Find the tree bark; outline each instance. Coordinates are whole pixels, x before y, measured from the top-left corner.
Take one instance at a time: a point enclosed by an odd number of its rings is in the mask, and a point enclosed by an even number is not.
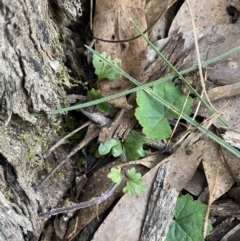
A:
[[[71,1],[59,0],[0,0],[0,108],[0,202],[0,240],[16,241],[29,240],[38,240],[44,226],[44,221],[38,217],[38,213],[47,207],[54,207],[61,202],[63,195],[69,187],[73,177],[73,169],[67,165],[67,170],[63,168],[40,190],[35,190],[34,187],[46,173],[46,169],[57,164],[53,157],[43,161],[42,154],[59,136],[55,134],[61,117],[48,118],[44,117],[35,117],[29,113],[43,112],[49,115],[53,109],[59,108],[61,104],[60,100],[64,99],[65,93],[63,86],[67,84],[69,78],[66,63],[65,53],[69,52],[69,58],[73,59],[76,52],[71,31],[66,28],[73,21],[78,21],[82,13],[80,0]],[[81,78],[81,72],[74,66],[72,71],[76,79]],[[57,159],[65,156],[63,149],[61,154],[59,150]],[[69,62],[70,69],[77,62]],[[60,43],[60,39],[69,39]]]

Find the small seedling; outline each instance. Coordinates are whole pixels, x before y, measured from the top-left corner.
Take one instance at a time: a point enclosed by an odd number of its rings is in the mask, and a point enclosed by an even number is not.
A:
[[[98,151],[99,151],[100,155],[105,155],[109,153],[110,153],[115,157],[117,157],[123,154],[129,162],[130,161],[135,160],[145,156],[146,152],[143,148],[144,141],[143,140],[139,134],[135,131],[131,131],[131,132],[127,137],[125,141],[121,142],[120,140],[114,139],[113,138],[105,142],[100,144]]]
[[[121,179],[121,169],[120,167],[114,168],[115,167],[111,168],[110,172],[109,173],[107,176],[113,183],[119,183]]]
[[[144,142],[139,134],[135,131],[131,131],[124,142],[119,141],[121,140],[112,139],[100,144],[99,149],[98,149],[100,154],[103,155],[110,153],[115,157],[123,155],[128,160],[135,160],[145,156],[146,152],[143,148]],[[126,171],[127,183],[126,187],[123,188],[123,192],[128,193],[131,197],[135,193],[139,194],[146,190],[145,182],[141,179],[141,174],[136,172],[135,168],[132,168]],[[112,168],[108,176],[114,183],[118,182],[121,176],[121,168]]]
[[[87,96],[90,101],[100,99],[102,98],[102,96],[100,92],[100,90],[97,90],[93,88],[89,92],[88,90]],[[100,112],[104,113],[109,111],[111,107],[111,106],[108,102],[104,102],[96,105],[99,112]]]
[[[133,166],[132,168],[126,171],[127,185],[123,188],[123,192],[126,193],[131,196],[136,193],[137,194],[144,193],[142,192],[146,191],[146,185],[142,178],[141,174],[136,172],[136,170]],[[115,168],[111,168],[111,170],[109,174],[108,173],[108,178],[112,180],[111,181],[115,183],[119,183],[121,179],[121,168],[119,167]]]
[[[126,193],[131,196],[136,193],[139,194],[144,193],[142,192],[146,191],[146,185],[142,178],[141,174],[136,172],[136,170],[133,166],[131,169],[127,170],[126,177],[127,175],[127,183],[126,187],[123,188],[123,192]]]

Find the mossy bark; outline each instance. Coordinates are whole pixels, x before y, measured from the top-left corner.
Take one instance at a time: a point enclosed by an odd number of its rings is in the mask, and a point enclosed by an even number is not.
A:
[[[76,21],[81,16],[81,7],[80,0],[72,1],[66,5],[68,1],[56,0],[20,0],[16,1],[6,0],[0,2],[0,61],[1,65],[0,73],[0,173],[0,240],[16,241],[31,240],[38,240],[44,226],[44,221],[38,217],[38,212],[49,207],[53,207],[60,203],[63,195],[69,187],[73,177],[73,170],[69,165],[67,170],[63,168],[40,190],[35,190],[34,187],[46,173],[47,168],[52,168],[58,163],[52,158],[45,161],[42,157],[42,153],[59,137],[56,133],[57,124],[61,121],[60,117],[49,118],[52,109],[60,108],[65,93],[61,85],[63,81],[67,82],[69,78],[65,64],[64,45],[59,42],[60,36],[64,33],[63,29],[72,21]],[[41,112],[46,113],[48,117],[37,118],[29,113],[37,113]],[[62,156],[66,155],[63,150]]]

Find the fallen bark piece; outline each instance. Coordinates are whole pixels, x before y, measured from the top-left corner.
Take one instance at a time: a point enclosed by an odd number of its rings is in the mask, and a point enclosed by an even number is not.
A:
[[[168,188],[165,181],[165,178],[169,170],[168,168],[170,164],[168,162],[160,166],[157,174],[153,187],[152,191],[144,224],[140,241],[164,241],[168,232],[169,227],[173,217],[176,203],[177,199],[179,193],[177,192],[175,188]]]

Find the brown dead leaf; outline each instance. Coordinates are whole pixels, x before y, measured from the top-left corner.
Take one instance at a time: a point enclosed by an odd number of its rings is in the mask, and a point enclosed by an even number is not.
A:
[[[189,0],[195,19],[196,30],[198,37],[199,48],[200,48],[201,61],[212,58],[233,48],[240,44],[239,38],[236,38],[240,32],[238,24],[231,24],[229,14],[228,16],[227,8],[232,1],[220,0],[216,0],[208,2],[204,1],[197,1]],[[193,39],[191,19],[189,15],[189,11],[186,4],[184,3],[175,18],[170,29],[169,34],[172,34],[180,29],[183,33],[183,37],[185,40],[185,46],[183,52],[188,53],[193,52],[188,55],[188,59],[186,59],[185,64],[182,68],[186,68],[196,64],[197,60],[195,52],[194,39]],[[224,83],[233,84],[238,82],[238,67],[240,63],[239,55],[235,54],[221,61],[207,69],[207,76],[213,81],[224,81]]]
[[[225,161],[229,171],[231,171],[230,172],[236,183],[240,186],[240,162],[239,158],[229,152],[223,148],[222,149],[222,153],[224,156],[224,161]]]
[[[239,148],[240,150],[240,133],[232,130],[227,130],[223,136],[222,134],[223,139],[228,143],[235,147]]]
[[[158,39],[166,38],[165,34],[167,31],[167,26],[169,25],[167,21],[170,15],[174,15],[172,11],[169,15],[166,15],[166,13],[171,6],[177,1],[175,0],[161,0],[161,4],[160,5],[158,0],[151,0],[146,4],[145,8],[145,12],[147,23],[148,28],[150,28],[148,32],[151,37],[151,41],[154,42]]]
[[[159,166],[166,162],[170,161],[170,170],[172,179],[168,177],[165,182],[169,186],[174,187],[180,190],[186,185],[193,175],[201,158],[203,151],[203,140],[195,143],[192,147],[182,148],[178,149],[174,154],[167,158],[152,169],[148,173],[143,176],[143,178],[146,183],[147,191],[140,195],[136,195],[131,197],[127,195],[124,195],[111,212],[105,220],[103,225],[100,226],[93,239],[93,241],[111,240],[120,241],[125,240],[138,241],[140,236],[141,232],[142,225],[144,220],[148,201],[156,174],[159,168]],[[183,167],[180,167],[182,163]]]
[[[86,225],[99,215],[111,206],[112,202],[117,198],[123,195],[122,190],[126,184],[126,180],[124,177],[120,184],[115,190],[113,194],[105,201],[98,205],[97,209],[95,205],[82,209],[76,211],[73,216],[70,220],[68,224],[68,228],[66,233],[62,241],[69,241],[73,239],[82,229]],[[111,163],[96,171],[93,175],[89,177],[84,194],[77,200],[80,202],[86,201],[92,198],[100,195],[109,188],[112,184],[111,180],[107,176],[111,167],[117,166],[122,163],[119,159]],[[133,165],[139,173],[145,174],[148,169],[142,166],[138,165]]]
[[[203,165],[208,184],[209,188],[209,205],[230,189],[234,182],[234,180],[227,166],[224,161],[220,151],[219,147],[216,143],[211,140],[205,140],[205,145],[203,159]]]
[[[203,141],[199,141],[195,143],[190,147],[181,148],[178,151],[168,158],[171,163],[168,176],[166,178],[166,182],[168,182],[170,186],[170,187],[174,187],[179,193],[181,191],[193,176],[201,160],[201,157],[203,153],[203,149],[204,143]]]
[[[199,196],[202,191],[206,188],[207,185],[205,176],[202,170],[197,170],[193,177],[187,184],[184,188],[186,190],[190,193],[195,196]]]
[[[113,1],[97,0],[94,21],[94,35],[98,38],[106,40],[113,41],[129,39],[138,35],[137,31],[134,28],[129,19],[133,19],[139,27],[144,31],[147,27],[144,10],[142,4],[142,0],[132,1]],[[146,63],[147,47],[147,43],[142,38],[138,38],[129,42],[112,43],[96,40],[95,46],[95,50],[100,53],[104,51],[108,53],[113,58],[118,58],[122,60],[122,64],[121,68],[136,79],[141,82],[143,78],[144,68]],[[100,82],[99,87],[102,95],[104,96],[122,91],[132,86],[130,82],[122,77],[114,81],[115,85],[114,87],[110,81],[104,81]],[[114,106],[118,106],[119,99],[111,101]]]
[[[158,153],[154,152],[156,153],[150,153],[152,154],[141,159],[136,161],[137,164],[140,164],[150,169],[156,166],[158,163],[167,158],[168,155],[165,153]]]
[[[166,12],[168,8],[172,6],[176,1],[177,0],[162,0],[160,5],[158,0],[150,0],[146,5],[144,9],[145,9],[145,13],[147,21],[147,23],[148,27],[152,26],[156,21],[158,19]]]
[[[235,37],[240,35],[240,29],[238,25],[228,24],[230,25],[216,25],[211,27],[201,28],[197,29],[198,40],[200,52],[201,60],[202,61],[215,57],[236,47],[240,45],[240,39]],[[239,71],[240,61],[239,54],[237,53],[229,56],[230,57],[225,58],[213,65],[207,68],[207,74],[209,79],[213,81],[220,80],[224,80],[226,84],[233,84],[238,82],[239,76]],[[185,41],[183,53],[188,53],[188,58],[186,58],[185,63],[182,68],[184,69],[194,65],[197,63],[193,36],[193,32],[190,30],[183,33],[183,37]]]
[[[210,207],[212,203],[229,190],[234,183],[234,180],[230,172],[228,167],[225,162],[220,148],[217,143],[209,139],[205,141],[205,146],[203,158],[203,165],[208,184],[209,196],[207,209],[205,215],[205,220],[204,225],[203,236],[206,237],[208,222],[208,218],[210,211]]]
[[[229,22],[230,17],[227,12],[226,9],[229,4],[226,0],[218,0],[204,1],[200,1],[188,0],[192,11],[194,16],[194,20],[196,28],[209,27],[219,25],[228,24]],[[181,7],[172,23],[171,27],[169,31],[169,36],[180,29],[181,29],[182,33],[187,31],[192,30],[192,23],[187,4],[186,5],[186,1]]]
[[[240,224],[237,225],[233,228],[225,235],[224,236],[220,241],[229,241],[233,240],[231,241],[237,240],[235,241],[239,240],[240,232]]]
[[[239,107],[240,99],[240,95],[236,96],[233,96],[229,98],[212,101],[213,106],[218,110],[218,109],[222,108],[221,111],[220,117],[226,122],[229,128],[238,132],[240,132],[240,124],[239,126],[240,118],[240,111]],[[211,116],[207,110],[205,108],[201,107],[199,110],[198,115],[203,117],[207,118]],[[213,124],[218,127],[219,126],[220,126],[218,121],[217,120],[213,120]]]

